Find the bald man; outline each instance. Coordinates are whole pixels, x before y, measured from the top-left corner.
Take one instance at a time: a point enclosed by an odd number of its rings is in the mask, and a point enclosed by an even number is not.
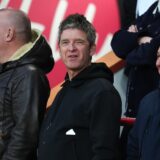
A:
[[[0,12],[0,160],[35,160],[36,158],[37,139],[39,133],[39,129],[42,121],[46,106],[47,101],[50,91],[50,89],[46,74],[50,72],[54,65],[54,61],[52,55],[51,49],[43,36],[36,30],[31,30],[31,23],[29,19],[26,14],[19,10],[9,9],[1,9]]]

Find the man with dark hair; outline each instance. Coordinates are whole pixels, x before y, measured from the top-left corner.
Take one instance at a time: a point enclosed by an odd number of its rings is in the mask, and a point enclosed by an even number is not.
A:
[[[54,63],[51,50],[49,46],[44,38],[39,32],[35,30],[31,30],[31,23],[29,19],[26,14],[19,10],[11,9],[1,9],[0,12],[0,160],[36,160],[36,153],[38,138],[39,131],[41,122],[42,122],[46,106],[50,91],[49,83],[45,74],[49,72],[52,68]]]
[[[67,69],[67,73],[62,88],[57,95],[46,116],[41,131],[38,152],[38,160],[78,160],[100,160],[104,159],[109,160],[115,160],[119,159],[118,147],[121,109],[121,102],[119,94],[113,86],[113,74],[104,63],[91,63],[91,59],[96,49],[95,41],[96,37],[96,32],[92,24],[82,15],[78,14],[74,14],[67,17],[59,26],[59,47],[61,58]]]

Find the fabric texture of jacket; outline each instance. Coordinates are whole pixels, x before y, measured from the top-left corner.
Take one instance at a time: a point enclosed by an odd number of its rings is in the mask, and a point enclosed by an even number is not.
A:
[[[105,64],[101,63],[97,64],[93,63],[81,72],[75,77],[70,81],[67,77],[60,91],[56,97],[47,114],[43,123],[41,132],[39,145],[38,152],[38,160],[95,160],[99,160],[103,159],[108,160],[114,160],[118,159],[118,144],[120,123],[121,109],[121,102],[120,97],[118,93],[112,84],[113,80],[113,76],[111,71],[107,68]]]
[[[128,86],[127,95],[126,108],[127,106],[126,116],[135,117],[137,113],[140,100],[147,94],[158,87],[159,76],[155,65],[157,56],[157,52],[158,48],[160,45],[160,13],[153,14],[154,11],[157,5],[156,1],[148,10],[148,11],[137,19],[135,23],[138,29],[138,32],[134,33],[132,32],[128,32],[127,29],[122,29],[116,32],[113,37],[111,44],[112,47],[115,54],[121,58],[125,59],[127,64],[126,71],[126,72],[128,76]],[[143,37],[144,36],[148,36],[153,38],[150,43],[147,43],[139,45],[138,42],[139,37]]]
[[[159,144],[160,136],[160,88],[154,91],[153,91],[147,95],[143,98],[141,103],[140,104],[139,110],[136,121],[129,135],[128,141],[127,160],[159,160],[160,158],[160,142]]]
[[[52,53],[50,48],[43,36],[34,31],[33,42],[25,45],[18,50],[9,61],[5,63],[0,65],[0,160],[36,160],[37,137],[38,139],[39,128],[42,121],[50,91],[49,83],[47,78],[45,74],[49,72],[53,68],[54,61],[52,57]]]

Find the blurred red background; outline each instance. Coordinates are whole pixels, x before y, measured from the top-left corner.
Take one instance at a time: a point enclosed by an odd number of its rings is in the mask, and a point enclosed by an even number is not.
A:
[[[93,60],[95,60],[102,56],[106,54],[111,50],[110,45],[110,41],[114,32],[120,27],[120,20],[118,8],[117,4],[117,0],[83,0],[79,1],[75,0],[0,0],[0,7],[2,8],[6,7],[10,7],[22,10],[27,13],[30,18],[32,22],[32,27],[37,28],[42,31],[52,48],[54,58],[56,63],[54,68],[48,75],[51,87],[55,87],[58,83],[62,82],[66,71],[65,68],[60,59],[57,47],[57,36],[58,26],[61,21],[68,15],[72,13],[80,13],[85,15],[90,22],[92,22],[96,29],[97,33],[97,52]]]

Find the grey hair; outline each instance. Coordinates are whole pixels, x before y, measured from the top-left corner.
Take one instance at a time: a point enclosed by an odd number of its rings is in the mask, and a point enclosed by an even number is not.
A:
[[[70,29],[71,28],[76,29],[74,28],[79,29],[86,33],[87,37],[87,39],[89,42],[90,46],[94,45],[95,44],[96,36],[96,31],[93,25],[87,20],[85,16],[77,13],[76,14],[72,14],[67,17],[67,18],[63,20],[59,26],[58,39],[58,45],[60,42],[60,40],[62,32],[66,29]]]

